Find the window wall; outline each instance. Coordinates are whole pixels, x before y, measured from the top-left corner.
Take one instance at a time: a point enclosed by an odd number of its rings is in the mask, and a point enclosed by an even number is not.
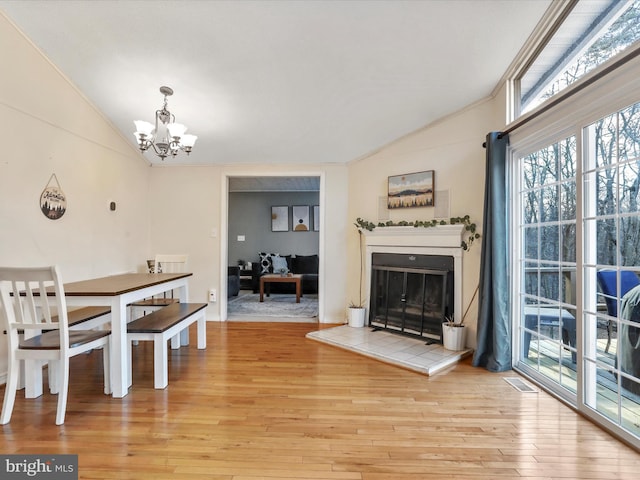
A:
[[[640,0],[595,0],[553,4],[529,49],[514,63],[524,66],[522,71],[514,72],[509,110],[518,120],[510,130],[511,262],[511,303],[513,323],[513,367],[640,450]]]
[[[608,103],[601,97],[605,91],[614,98],[605,79],[591,92],[586,90],[579,99],[593,99],[586,111],[580,102],[569,105],[530,126],[526,133],[512,136],[513,262],[513,302],[515,367],[630,443],[640,446],[640,85],[631,79],[633,69],[629,69],[625,93],[619,94],[618,105]],[[625,96],[636,100],[625,105]]]

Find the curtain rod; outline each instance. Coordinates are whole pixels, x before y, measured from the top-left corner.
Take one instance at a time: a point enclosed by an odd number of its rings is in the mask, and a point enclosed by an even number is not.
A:
[[[572,90],[559,95],[541,108],[533,113],[529,116],[517,122],[498,135],[498,139],[521,127],[557,105],[561,102],[566,100],[607,75],[613,71],[621,67],[636,57],[640,55],[640,47],[635,49],[612,63],[590,78],[579,84]]]

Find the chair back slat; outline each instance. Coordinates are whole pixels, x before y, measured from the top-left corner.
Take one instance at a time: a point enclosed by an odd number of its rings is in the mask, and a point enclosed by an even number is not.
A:
[[[63,288],[57,266],[38,268],[20,268],[4,267],[0,268],[0,290],[1,306],[4,313],[10,347],[18,348],[18,332],[23,331],[25,340],[46,331],[59,329],[61,350],[68,349],[68,324],[66,304]]]
[[[157,254],[155,257],[155,273],[182,273],[186,272],[188,259],[188,255],[184,254]]]

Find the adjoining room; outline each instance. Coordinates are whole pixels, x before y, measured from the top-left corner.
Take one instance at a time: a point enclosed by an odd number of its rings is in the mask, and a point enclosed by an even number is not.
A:
[[[318,301],[320,242],[320,177],[280,176],[236,176],[229,178],[228,221],[228,238],[229,278],[227,300],[227,319],[234,321],[318,321]]]

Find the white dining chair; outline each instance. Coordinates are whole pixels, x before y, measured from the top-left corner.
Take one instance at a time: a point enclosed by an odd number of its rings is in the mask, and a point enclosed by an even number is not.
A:
[[[156,254],[154,262],[153,273],[183,273],[187,271],[188,254]],[[131,303],[130,308],[131,320],[135,319],[147,313],[174,303],[179,303],[178,299],[173,297],[173,292],[168,292],[159,297],[153,297]]]
[[[25,370],[32,368],[42,370],[42,362],[48,362],[50,384],[53,385],[52,392],[58,394],[56,425],[64,424],[68,394],[69,376],[69,358],[102,347],[104,379],[104,394],[111,394],[110,375],[110,339],[111,335],[109,330],[69,330],[68,320],[64,289],[58,268],[54,266],[38,268],[22,268],[0,267],[0,303],[5,317],[8,340],[8,371],[3,404],[0,416],[0,424],[7,424],[11,420],[20,374],[20,363],[25,362]]]

